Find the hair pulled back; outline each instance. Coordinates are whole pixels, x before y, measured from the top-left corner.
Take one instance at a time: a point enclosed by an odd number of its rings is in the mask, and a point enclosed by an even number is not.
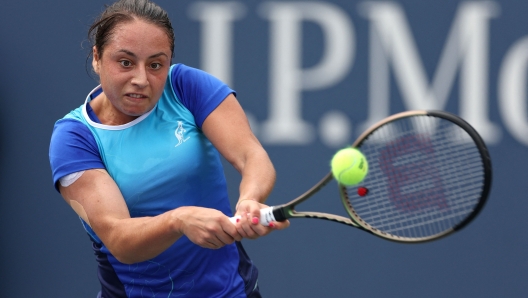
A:
[[[88,32],[88,37],[91,43],[97,50],[100,56],[102,56],[105,46],[111,38],[115,28],[120,24],[124,23],[131,22],[136,18],[160,27],[166,32],[170,45],[171,55],[174,56],[174,32],[170,20],[166,11],[156,4],[148,0],[120,0],[107,7],[91,26]]]

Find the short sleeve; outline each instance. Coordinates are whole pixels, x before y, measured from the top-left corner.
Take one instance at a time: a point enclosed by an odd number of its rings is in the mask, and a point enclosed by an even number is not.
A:
[[[233,93],[236,97],[236,92],[230,88],[224,83],[217,78],[201,70],[180,64],[176,64],[171,69],[171,84],[173,89],[181,103],[193,114],[196,120],[196,123],[200,128],[208,115],[229,95]]]
[[[63,119],[56,122],[53,131],[50,144],[49,153],[50,164],[52,172],[54,186],[58,190],[57,181],[66,175],[80,171],[99,168],[104,169],[105,167],[103,162],[96,142],[90,130],[82,122],[72,119]]]

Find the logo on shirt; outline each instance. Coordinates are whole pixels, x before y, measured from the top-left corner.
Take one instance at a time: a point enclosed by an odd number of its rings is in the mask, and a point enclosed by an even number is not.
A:
[[[186,131],[187,130],[183,128],[183,122],[181,121],[177,121],[178,125],[178,126],[175,131],[175,135],[178,141],[178,144],[174,147],[177,147],[188,140],[190,138],[188,137],[184,138],[184,134]]]

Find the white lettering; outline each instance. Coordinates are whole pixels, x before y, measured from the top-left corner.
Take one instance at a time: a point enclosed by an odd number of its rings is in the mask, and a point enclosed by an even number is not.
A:
[[[355,49],[355,33],[353,25],[344,11],[337,6],[324,2],[267,2],[261,5],[260,12],[263,17],[269,19],[271,23],[270,58],[270,72],[269,117],[262,125],[262,140],[268,143],[295,144],[307,144],[314,140],[315,132],[313,126],[302,119],[302,91],[322,89],[333,85],[340,81],[348,72],[351,66]],[[323,56],[318,64],[307,69],[302,69],[302,21],[310,21],[316,23],[322,28],[325,39]]]
[[[505,125],[516,139],[528,147],[528,133],[527,96],[526,89],[528,62],[528,36],[516,42],[508,52],[505,57],[502,65],[500,71],[498,87],[498,95],[500,112]]]
[[[498,9],[494,2],[481,1],[477,2],[463,2],[460,6],[451,29],[431,85],[429,85],[426,73],[403,10],[396,2],[364,2],[361,6],[363,14],[371,21],[370,38],[369,119],[362,125],[362,129],[389,115],[389,62],[393,66],[394,74],[405,104],[408,109],[444,109],[455,79],[457,70],[460,64],[460,114],[480,132],[484,139],[490,142],[497,142],[500,137],[500,129],[488,119],[488,77],[489,19],[496,15]]]
[[[241,4],[237,2],[200,2],[192,3],[189,9],[189,16],[202,22],[201,43],[201,69],[215,76],[224,82],[229,85],[233,85],[232,60],[233,50],[232,23],[245,15],[245,7]]]

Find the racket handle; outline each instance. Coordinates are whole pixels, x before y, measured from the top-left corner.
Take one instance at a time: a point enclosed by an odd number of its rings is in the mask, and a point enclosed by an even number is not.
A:
[[[273,213],[273,207],[268,207],[260,210],[260,224],[264,225],[265,226],[269,226],[269,223],[276,221],[275,217]],[[232,223],[234,224],[242,217],[239,215],[232,217],[229,218]]]

